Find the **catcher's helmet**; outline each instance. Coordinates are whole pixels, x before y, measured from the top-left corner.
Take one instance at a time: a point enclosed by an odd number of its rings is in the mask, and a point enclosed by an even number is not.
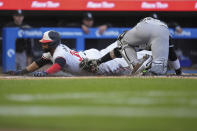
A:
[[[42,39],[38,41],[41,43],[46,44],[47,44],[50,49],[58,47],[56,46],[59,45],[61,42],[61,38],[59,33],[55,31],[48,31],[46,32],[45,32]]]

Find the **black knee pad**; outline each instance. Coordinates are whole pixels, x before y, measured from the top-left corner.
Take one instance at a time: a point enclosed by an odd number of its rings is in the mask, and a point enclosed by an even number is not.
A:
[[[119,47],[115,48],[114,48],[113,52],[114,50],[114,54],[117,58],[121,58],[122,57],[120,51],[121,48],[117,48]]]

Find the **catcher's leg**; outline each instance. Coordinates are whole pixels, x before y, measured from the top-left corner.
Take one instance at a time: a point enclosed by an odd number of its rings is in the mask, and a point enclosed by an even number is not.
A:
[[[169,50],[169,32],[167,28],[161,27],[162,28],[158,29],[156,36],[153,37],[151,43],[151,47],[153,58],[152,66],[151,67],[150,72],[156,75],[162,75],[166,74],[167,70],[167,65]]]
[[[137,74],[144,70],[146,67],[147,69],[147,65],[151,65],[150,64],[152,60],[152,57],[148,55],[141,61],[138,59],[137,58],[137,54],[134,48],[136,46],[140,46],[140,44],[145,44],[148,36],[147,35],[143,33],[142,35],[141,30],[137,29],[137,27],[135,27],[131,30],[130,30],[123,35],[124,36],[119,37],[118,42],[118,44],[120,48],[120,52],[122,56],[128,64],[131,70],[132,70],[132,74]]]
[[[133,48],[128,45],[129,46],[122,47],[120,51],[120,52],[122,56],[125,60],[129,66],[132,71],[132,74],[137,74],[141,72],[147,68],[149,68],[151,64],[152,60],[152,56],[147,54],[147,55],[144,56],[141,60],[141,62],[138,58],[137,60],[137,54],[134,48]]]
[[[124,43],[120,41],[118,42],[120,49],[119,51],[121,55],[125,60],[128,64],[131,70],[133,70],[133,65],[136,65],[138,63],[137,54],[135,50],[136,49],[134,49],[127,44]]]
[[[181,75],[182,74],[182,70],[180,64],[180,62],[176,54],[173,43],[172,44],[172,39],[173,38],[169,37],[169,46],[170,44],[169,49],[169,53],[168,60],[169,58],[168,63],[171,69],[174,69],[177,75]]]

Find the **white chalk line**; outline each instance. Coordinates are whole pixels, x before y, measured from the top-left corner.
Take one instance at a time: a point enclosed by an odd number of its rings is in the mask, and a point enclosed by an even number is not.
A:
[[[27,102],[42,101],[71,100],[85,100],[88,102],[93,102],[97,104],[126,104],[131,105],[135,104],[139,105],[158,104],[182,104],[193,105],[197,105],[197,96],[195,92],[169,92],[153,91],[149,91],[147,92],[129,92],[131,93],[125,92],[119,92],[101,93],[95,92],[83,93],[79,92],[71,93],[66,93],[46,94],[10,94],[5,96],[6,99],[13,101]],[[187,97],[193,95],[194,95],[192,98],[188,99]],[[165,98],[169,96],[171,96],[171,98]]]
[[[196,109],[184,108],[152,108],[134,107],[106,107],[108,106],[97,107],[83,106],[85,107],[79,106],[62,106],[64,107],[58,106],[29,106],[8,106],[4,105],[6,106],[0,106],[0,116],[22,116],[43,117],[54,117],[75,116],[90,116],[111,117],[165,117],[186,118],[197,118],[197,111]]]

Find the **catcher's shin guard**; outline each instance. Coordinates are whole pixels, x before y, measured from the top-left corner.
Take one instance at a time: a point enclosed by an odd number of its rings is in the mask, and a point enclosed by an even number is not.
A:
[[[133,66],[127,55],[126,51],[125,50],[126,46],[128,49],[128,43],[127,45],[123,45],[121,41],[119,39],[118,41],[118,46],[120,50],[119,51],[122,56],[125,60],[129,66],[131,70],[133,70]]]
[[[125,60],[129,66],[132,72],[132,74],[134,74],[138,73],[143,70],[146,66],[143,66],[147,63],[151,63],[149,62],[152,61],[152,58],[149,57],[145,60],[142,61],[145,63],[141,63],[137,58],[137,54],[134,48],[128,44],[125,40],[126,38],[124,40],[125,34],[128,32],[125,32],[119,36],[117,41],[118,43],[118,47],[120,48],[119,52],[120,50],[120,53]]]
[[[125,60],[129,66],[132,71],[133,69],[133,65],[136,65],[138,63],[137,56],[135,56],[136,54],[134,53],[136,53],[134,49],[127,44],[122,42],[120,41],[122,40],[118,40],[118,46],[120,50],[119,51],[122,56]]]
[[[129,66],[131,70],[133,70],[133,66],[131,61],[129,59],[126,53],[125,49],[122,48],[120,51],[120,52],[122,56],[125,60]]]
[[[142,72],[144,70],[150,67],[152,60],[153,59],[152,56],[148,55],[144,56],[141,62],[137,59],[136,53],[134,49],[135,48],[130,47],[128,44],[124,44],[120,41],[117,42],[119,43],[118,46],[121,47],[120,50],[120,52],[122,56],[125,60],[129,66],[132,72],[130,73],[134,74],[138,74]]]

